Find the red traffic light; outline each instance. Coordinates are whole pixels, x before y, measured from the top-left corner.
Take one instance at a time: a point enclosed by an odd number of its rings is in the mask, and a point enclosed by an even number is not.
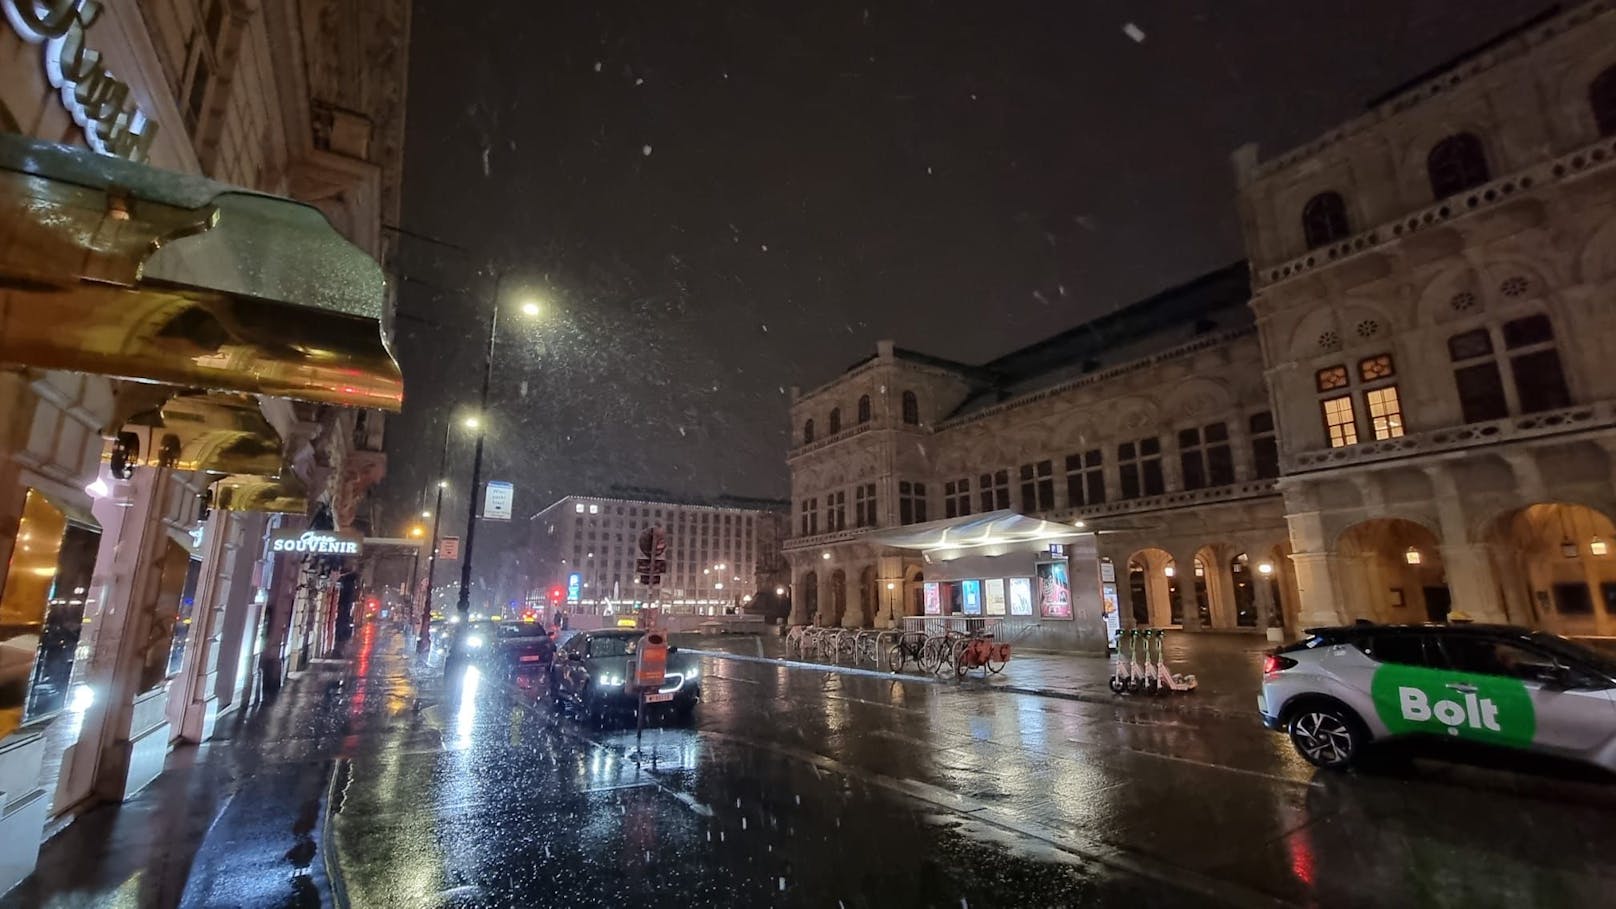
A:
[[[559,586],[554,586],[549,590],[548,597],[553,601],[559,601],[563,599],[565,595],[565,592],[563,588]]]

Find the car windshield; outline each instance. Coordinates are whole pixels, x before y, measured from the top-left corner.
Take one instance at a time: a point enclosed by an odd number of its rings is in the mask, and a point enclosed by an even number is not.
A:
[[[1530,637],[1533,643],[1552,653],[1557,657],[1567,661],[1578,662],[1606,675],[1616,678],[1616,658],[1607,652],[1574,642],[1556,635],[1536,631]]]
[[[589,647],[589,656],[594,657],[614,657],[625,656],[630,652],[633,638],[625,636],[601,636],[591,639]]]
[[[547,631],[537,622],[506,621],[499,624],[498,632],[501,637],[510,638],[536,636],[547,636]]]

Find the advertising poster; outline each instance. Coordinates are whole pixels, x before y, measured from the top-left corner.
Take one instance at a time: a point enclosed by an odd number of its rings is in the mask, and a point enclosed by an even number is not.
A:
[[[514,496],[514,488],[511,483],[502,481],[488,481],[485,485],[485,496],[483,514],[485,520],[511,521]]]
[[[1022,577],[1009,579],[1009,586],[1010,614],[1014,616],[1028,616],[1033,615],[1031,582],[1029,578]]]
[[[1005,580],[1001,578],[993,578],[985,581],[986,614],[992,616],[1002,616],[1006,614],[1006,603]]]
[[[976,616],[982,614],[981,580],[965,580],[961,582],[962,598],[962,614]]]
[[[1039,608],[1041,617],[1053,619],[1072,619],[1072,608],[1068,566],[1065,561],[1040,563],[1037,565]]]
[[[1115,650],[1117,641],[1117,635],[1121,627],[1120,614],[1120,608],[1116,583],[1102,583],[1102,612],[1107,635],[1108,647]]]
[[[567,584],[567,602],[574,604],[581,602],[582,577],[580,573],[575,572],[568,575]]]
[[[924,614],[929,616],[942,614],[940,595],[940,588],[938,582],[924,582],[923,587]]]

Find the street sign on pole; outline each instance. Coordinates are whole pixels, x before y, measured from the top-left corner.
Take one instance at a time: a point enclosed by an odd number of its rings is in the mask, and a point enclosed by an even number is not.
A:
[[[438,558],[446,560],[455,560],[459,558],[460,537],[442,537],[439,542],[437,554]]]
[[[486,520],[497,520],[508,521],[512,519],[514,488],[511,483],[500,481],[488,481],[485,485],[485,497],[482,517]]]

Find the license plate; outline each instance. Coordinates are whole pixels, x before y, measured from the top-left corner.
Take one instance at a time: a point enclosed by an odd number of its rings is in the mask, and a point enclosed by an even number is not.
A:
[[[524,655],[519,658],[519,662],[537,662],[541,661],[541,657],[538,655]]]
[[[673,697],[673,692],[650,692],[645,695],[645,699],[647,703],[657,703],[671,701]]]

